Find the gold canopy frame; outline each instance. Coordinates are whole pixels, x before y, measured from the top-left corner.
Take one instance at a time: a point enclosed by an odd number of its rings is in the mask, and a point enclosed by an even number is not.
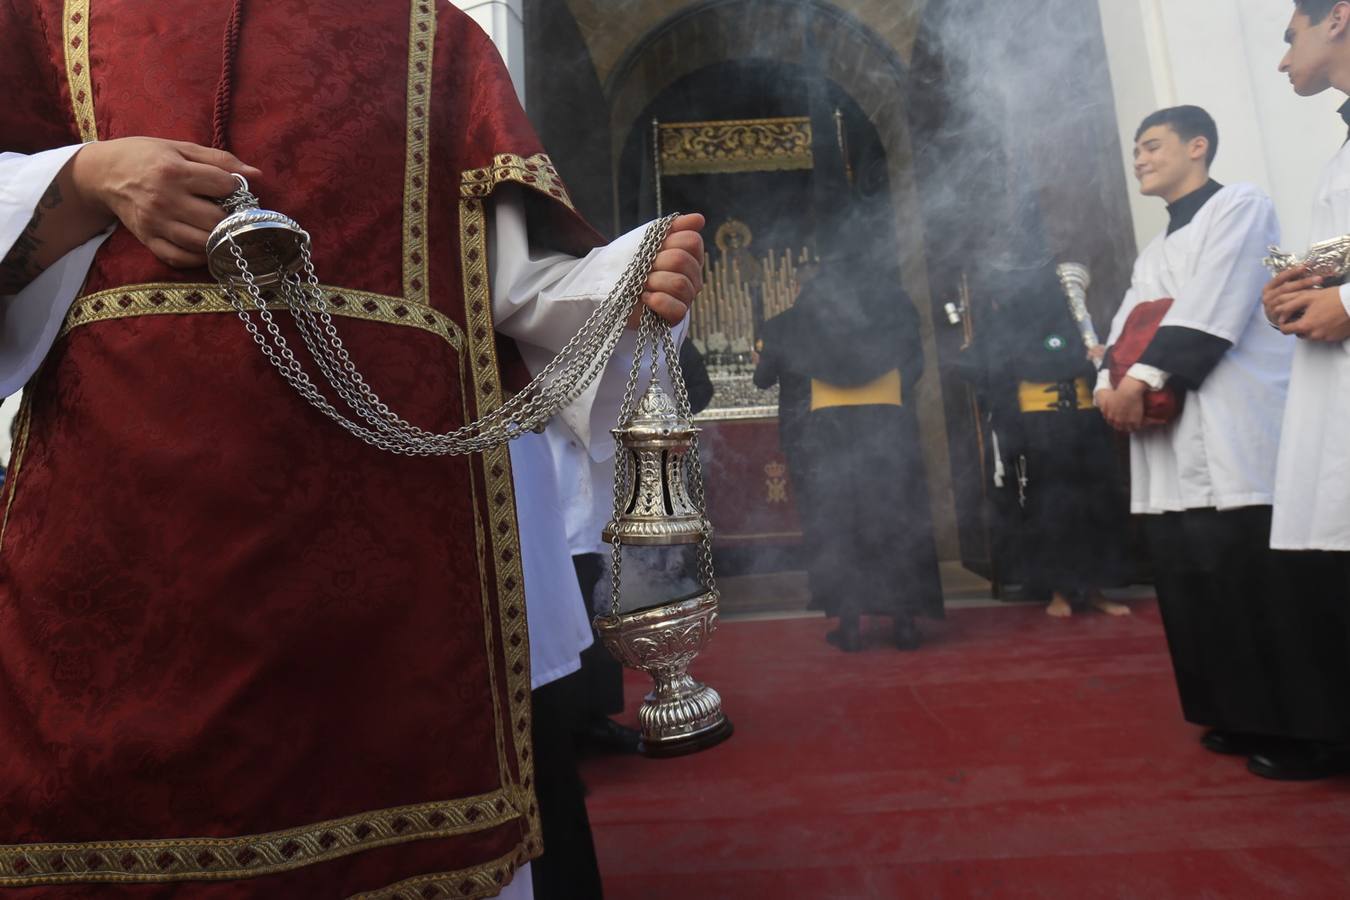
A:
[[[809,170],[813,168],[812,129],[809,117],[785,117],[779,118],[687,122],[656,123],[659,166],[658,176],[721,174],[762,171]]]

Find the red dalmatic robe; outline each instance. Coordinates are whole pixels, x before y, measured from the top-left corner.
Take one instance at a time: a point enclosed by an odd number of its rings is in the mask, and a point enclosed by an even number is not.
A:
[[[170,270],[121,228],[102,247],[60,338],[28,388],[0,508],[0,887],[19,897],[463,898],[490,895],[540,848],[530,752],[528,648],[508,452],[413,460],[365,446],[314,410],[273,371],[205,272]],[[525,119],[493,44],[462,14],[439,1],[255,0],[245,5],[235,72],[228,149],[265,172],[252,186],[264,205],[295,217],[314,237],[314,262],[353,358],[379,393],[403,416],[426,429],[448,431],[500,404],[504,388],[488,293],[484,201],[505,181],[531,188],[532,221],[554,223],[553,245],[581,249],[589,237]],[[170,0],[34,0],[0,5],[1,148],[29,152],[85,140],[144,135],[208,144],[229,3]]]

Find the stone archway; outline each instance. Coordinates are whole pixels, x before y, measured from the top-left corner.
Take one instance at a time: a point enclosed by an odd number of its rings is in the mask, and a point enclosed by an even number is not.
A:
[[[838,86],[854,100],[876,130],[885,149],[902,276],[922,318],[925,355],[929,362],[927,375],[920,385],[918,405],[933,518],[942,559],[957,559],[960,552],[942,387],[935,368],[938,356],[926,263],[921,209],[912,171],[913,156],[905,100],[909,80],[905,65],[893,49],[865,25],[835,7],[821,2],[788,2],[784,0],[712,0],[672,16],[639,40],[617,63],[603,85],[610,107],[611,158],[615,166],[616,198],[622,147],[645,108],[676,81],[701,69],[732,60],[758,59],[791,63],[815,71]]]

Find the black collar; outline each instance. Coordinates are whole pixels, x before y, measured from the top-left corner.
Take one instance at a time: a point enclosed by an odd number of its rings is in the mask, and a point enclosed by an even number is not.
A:
[[[1168,236],[1189,224],[1206,202],[1222,189],[1223,185],[1210,178],[1204,186],[1180,198],[1166,207],[1169,214],[1169,224],[1166,232]]]

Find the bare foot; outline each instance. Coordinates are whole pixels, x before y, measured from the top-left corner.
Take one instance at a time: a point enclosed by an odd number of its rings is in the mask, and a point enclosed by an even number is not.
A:
[[[1046,608],[1047,615],[1057,618],[1067,618],[1072,616],[1072,608],[1068,600],[1063,595],[1058,592],[1053,592],[1051,601]]]
[[[1095,609],[1108,615],[1116,617],[1127,616],[1133,614],[1129,606],[1109,600],[1104,596],[1100,594],[1096,594],[1089,598],[1089,604]]]

